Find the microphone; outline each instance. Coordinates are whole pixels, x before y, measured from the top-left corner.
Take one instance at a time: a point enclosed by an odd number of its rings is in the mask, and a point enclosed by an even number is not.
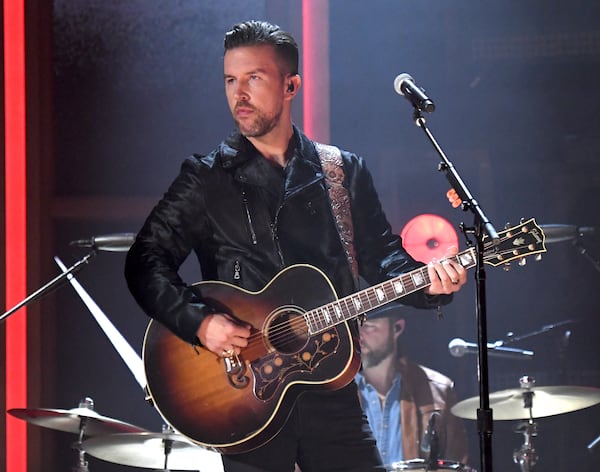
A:
[[[425,93],[424,89],[417,86],[413,78],[408,73],[402,73],[395,78],[394,83],[394,88],[397,93],[403,96],[410,101],[414,108],[418,109],[418,110],[430,113],[435,110],[435,106],[433,102]]]
[[[501,357],[515,359],[531,359],[534,355],[533,351],[500,346],[489,342],[487,345],[489,356]],[[478,354],[478,348],[477,344],[469,342],[459,338],[455,338],[449,342],[448,347],[450,354],[455,357],[461,357],[467,354]]]
[[[421,451],[425,453],[429,453],[432,448],[432,440],[435,436],[435,425],[436,417],[441,415],[437,410],[432,412],[421,444]]]
[[[595,228],[590,226],[580,226],[561,224],[547,224],[539,226],[543,230],[545,237],[545,243],[555,243],[574,239],[595,233]]]
[[[136,233],[115,233],[113,234],[94,236],[89,239],[71,241],[69,245],[73,246],[93,248],[95,250],[113,252],[127,252],[134,242],[136,237]]]

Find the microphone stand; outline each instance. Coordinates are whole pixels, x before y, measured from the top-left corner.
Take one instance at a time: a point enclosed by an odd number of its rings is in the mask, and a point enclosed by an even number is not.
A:
[[[497,340],[494,344],[498,346],[503,346],[515,343],[520,341],[526,339],[550,332],[558,328],[574,324],[579,322],[581,320],[575,319],[569,319],[542,326],[541,328],[531,332],[525,334],[517,335],[512,334],[514,333],[509,333],[507,338],[503,340]]]
[[[16,305],[0,316],[0,323],[24,306],[36,300],[41,298],[45,295],[60,282],[65,279],[71,274],[77,272],[83,268],[84,264],[87,264],[92,257],[96,254],[96,250],[94,250],[88,254],[74,264],[65,271],[37,290],[28,296]]]
[[[582,243],[578,237],[573,242],[574,247],[575,247],[579,254],[583,256],[593,265],[596,270],[600,272],[600,260],[591,255]]]
[[[445,173],[446,178],[461,200],[463,211],[470,210],[474,216],[474,228],[466,228],[461,223],[461,228],[466,235],[470,233],[475,235],[477,260],[476,269],[476,314],[478,337],[478,375],[480,406],[477,412],[477,421],[480,440],[480,459],[482,472],[492,472],[492,447],[493,413],[490,407],[489,402],[488,355],[486,293],[485,288],[486,276],[484,266],[484,239],[487,235],[495,245],[499,240],[498,233],[466,186],[457,171],[426,126],[426,121],[422,114],[422,110],[413,104],[415,124],[422,129],[442,160],[438,165],[438,170]]]

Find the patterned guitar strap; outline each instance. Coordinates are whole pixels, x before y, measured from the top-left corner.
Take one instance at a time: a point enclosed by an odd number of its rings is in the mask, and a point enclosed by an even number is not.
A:
[[[358,284],[358,268],[354,244],[354,233],[350,205],[350,200],[347,189],[342,185],[345,177],[340,149],[337,147],[314,142],[316,149],[320,158],[325,177],[332,210],[342,244],[354,277],[355,283]]]

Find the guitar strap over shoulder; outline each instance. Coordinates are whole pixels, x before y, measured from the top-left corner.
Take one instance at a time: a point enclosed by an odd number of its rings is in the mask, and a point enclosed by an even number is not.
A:
[[[356,282],[358,282],[358,268],[354,243],[354,234],[350,204],[350,198],[347,190],[343,185],[345,176],[343,167],[343,163],[340,149],[335,146],[327,145],[315,142],[314,144],[319,156],[326,181],[329,196],[333,215],[337,226],[339,235],[349,264]]]

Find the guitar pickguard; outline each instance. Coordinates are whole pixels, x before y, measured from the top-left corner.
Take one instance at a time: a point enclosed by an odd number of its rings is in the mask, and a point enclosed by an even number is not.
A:
[[[255,396],[262,401],[269,401],[283,385],[299,378],[304,374],[313,378],[321,362],[336,353],[340,343],[340,339],[336,327],[316,336],[309,338],[305,346],[300,351],[290,354],[283,354],[278,351],[274,351],[255,362],[251,362],[251,368],[254,373],[255,382],[254,389]]]

